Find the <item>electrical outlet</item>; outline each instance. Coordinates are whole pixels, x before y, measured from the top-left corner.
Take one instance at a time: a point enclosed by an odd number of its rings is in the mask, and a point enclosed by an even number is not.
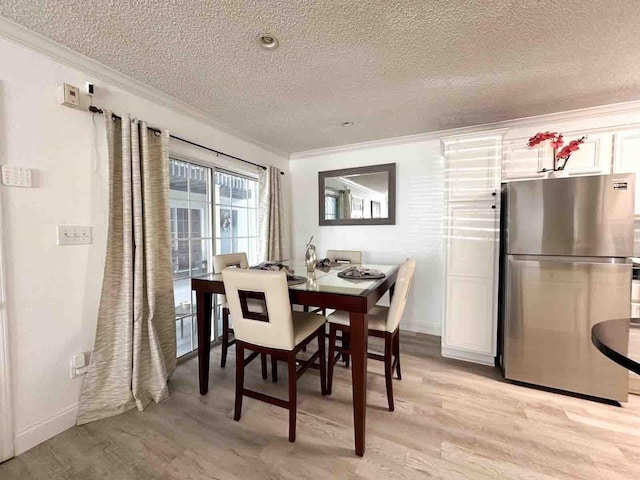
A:
[[[70,361],[70,379],[76,378],[87,373],[88,368],[86,360],[86,357],[84,353],[80,353],[73,356]]]
[[[92,230],[90,226],[62,226],[60,225],[57,227],[58,245],[73,245],[92,244]]]

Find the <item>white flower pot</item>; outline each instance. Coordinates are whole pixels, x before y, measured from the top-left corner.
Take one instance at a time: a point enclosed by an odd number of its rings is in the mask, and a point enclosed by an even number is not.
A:
[[[569,172],[565,169],[561,170],[549,171],[547,174],[547,178],[565,178],[569,176]]]

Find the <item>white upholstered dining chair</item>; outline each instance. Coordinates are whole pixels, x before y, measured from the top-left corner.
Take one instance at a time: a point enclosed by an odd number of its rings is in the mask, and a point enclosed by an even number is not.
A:
[[[234,322],[236,342],[236,383],[234,420],[239,421],[241,417],[242,399],[246,396],[288,409],[289,413],[289,441],[294,443],[296,434],[297,390],[297,380],[310,366],[320,369],[321,393],[326,395],[325,317],[313,313],[292,311],[286,275],[284,271],[268,271],[233,269],[226,268],[222,273],[227,300]],[[271,355],[275,375],[275,366],[278,359],[288,363],[288,401],[244,388],[244,367],[258,355]],[[297,353],[314,339],[318,340],[318,350],[307,360],[296,359]],[[250,298],[262,298],[266,304],[266,310],[262,313],[253,312],[247,307]],[[253,352],[245,360],[244,353],[245,349]]]
[[[362,251],[346,250],[327,250],[326,254],[328,259],[333,262],[344,261],[349,262],[355,264],[362,264]]]
[[[414,274],[416,263],[415,259],[407,259],[399,268],[390,307],[376,305],[368,314],[368,321],[369,335],[384,338],[384,355],[368,353],[368,358],[383,361],[385,365],[385,379],[389,410],[394,411],[393,389],[392,384],[393,370],[401,380],[399,333],[399,325],[406,306],[407,299]],[[348,359],[350,352],[349,345],[344,342],[341,348],[336,345],[336,332],[342,331],[343,340],[350,330],[349,313],[344,311],[336,311],[328,316],[330,327],[329,339],[328,378],[327,391],[331,394],[334,367],[341,355],[346,354]]]
[[[222,335],[221,368],[225,367],[229,347],[235,344],[235,339],[230,337],[234,334],[234,329],[230,327],[230,321],[229,319],[230,313],[225,295],[219,295],[219,299],[222,307]],[[249,269],[247,255],[243,252],[236,253],[217,255],[213,257],[213,267],[215,273],[220,273],[226,268],[233,267],[243,269]],[[264,313],[266,307],[263,301],[252,299],[248,299],[248,306],[251,311],[258,313]],[[263,378],[267,378],[266,356],[262,356],[262,374]]]

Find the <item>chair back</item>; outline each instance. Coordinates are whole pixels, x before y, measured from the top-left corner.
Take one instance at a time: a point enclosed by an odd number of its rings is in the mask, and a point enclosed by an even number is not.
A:
[[[243,252],[238,252],[240,253],[236,253],[217,255],[213,256],[213,263],[214,273],[220,273],[224,269],[231,266],[235,266],[239,268],[245,269],[249,268],[249,266],[247,258],[247,254]]]
[[[389,309],[386,324],[386,330],[391,333],[398,327],[404,311],[415,270],[416,263],[415,259],[409,258],[400,267],[397,276],[394,292]]]
[[[362,264],[362,251],[344,250],[327,250],[327,257],[330,261],[335,262],[339,260],[346,260],[352,263],[357,264]]]
[[[234,330],[236,339],[244,342],[266,347],[285,350],[291,350],[295,347],[294,336],[293,319],[286,275],[285,271],[268,271],[227,268],[222,271],[222,275],[229,309],[234,322]],[[248,311],[247,298],[264,298],[266,305],[266,314]]]

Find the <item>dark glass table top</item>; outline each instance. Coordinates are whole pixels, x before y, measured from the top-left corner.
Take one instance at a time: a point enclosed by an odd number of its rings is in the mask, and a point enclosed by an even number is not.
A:
[[[630,334],[640,334],[640,318],[624,318],[603,321],[596,324],[592,327],[591,334],[592,342],[597,349],[610,359],[631,371],[640,374],[640,351],[635,356],[629,353]]]
[[[332,267],[326,271],[317,269],[312,273],[307,272],[304,261],[296,260],[286,260],[282,262],[294,270],[296,276],[304,277],[304,281],[297,284],[289,284],[290,289],[341,294],[346,295],[361,295],[365,294],[370,290],[386,279],[358,280],[354,280],[342,278],[338,276],[339,272],[353,266],[350,264],[345,264]],[[379,270],[387,276],[400,266],[399,265],[379,264],[363,264],[362,267]],[[222,275],[219,273],[209,273],[192,277],[197,279],[222,282]]]

